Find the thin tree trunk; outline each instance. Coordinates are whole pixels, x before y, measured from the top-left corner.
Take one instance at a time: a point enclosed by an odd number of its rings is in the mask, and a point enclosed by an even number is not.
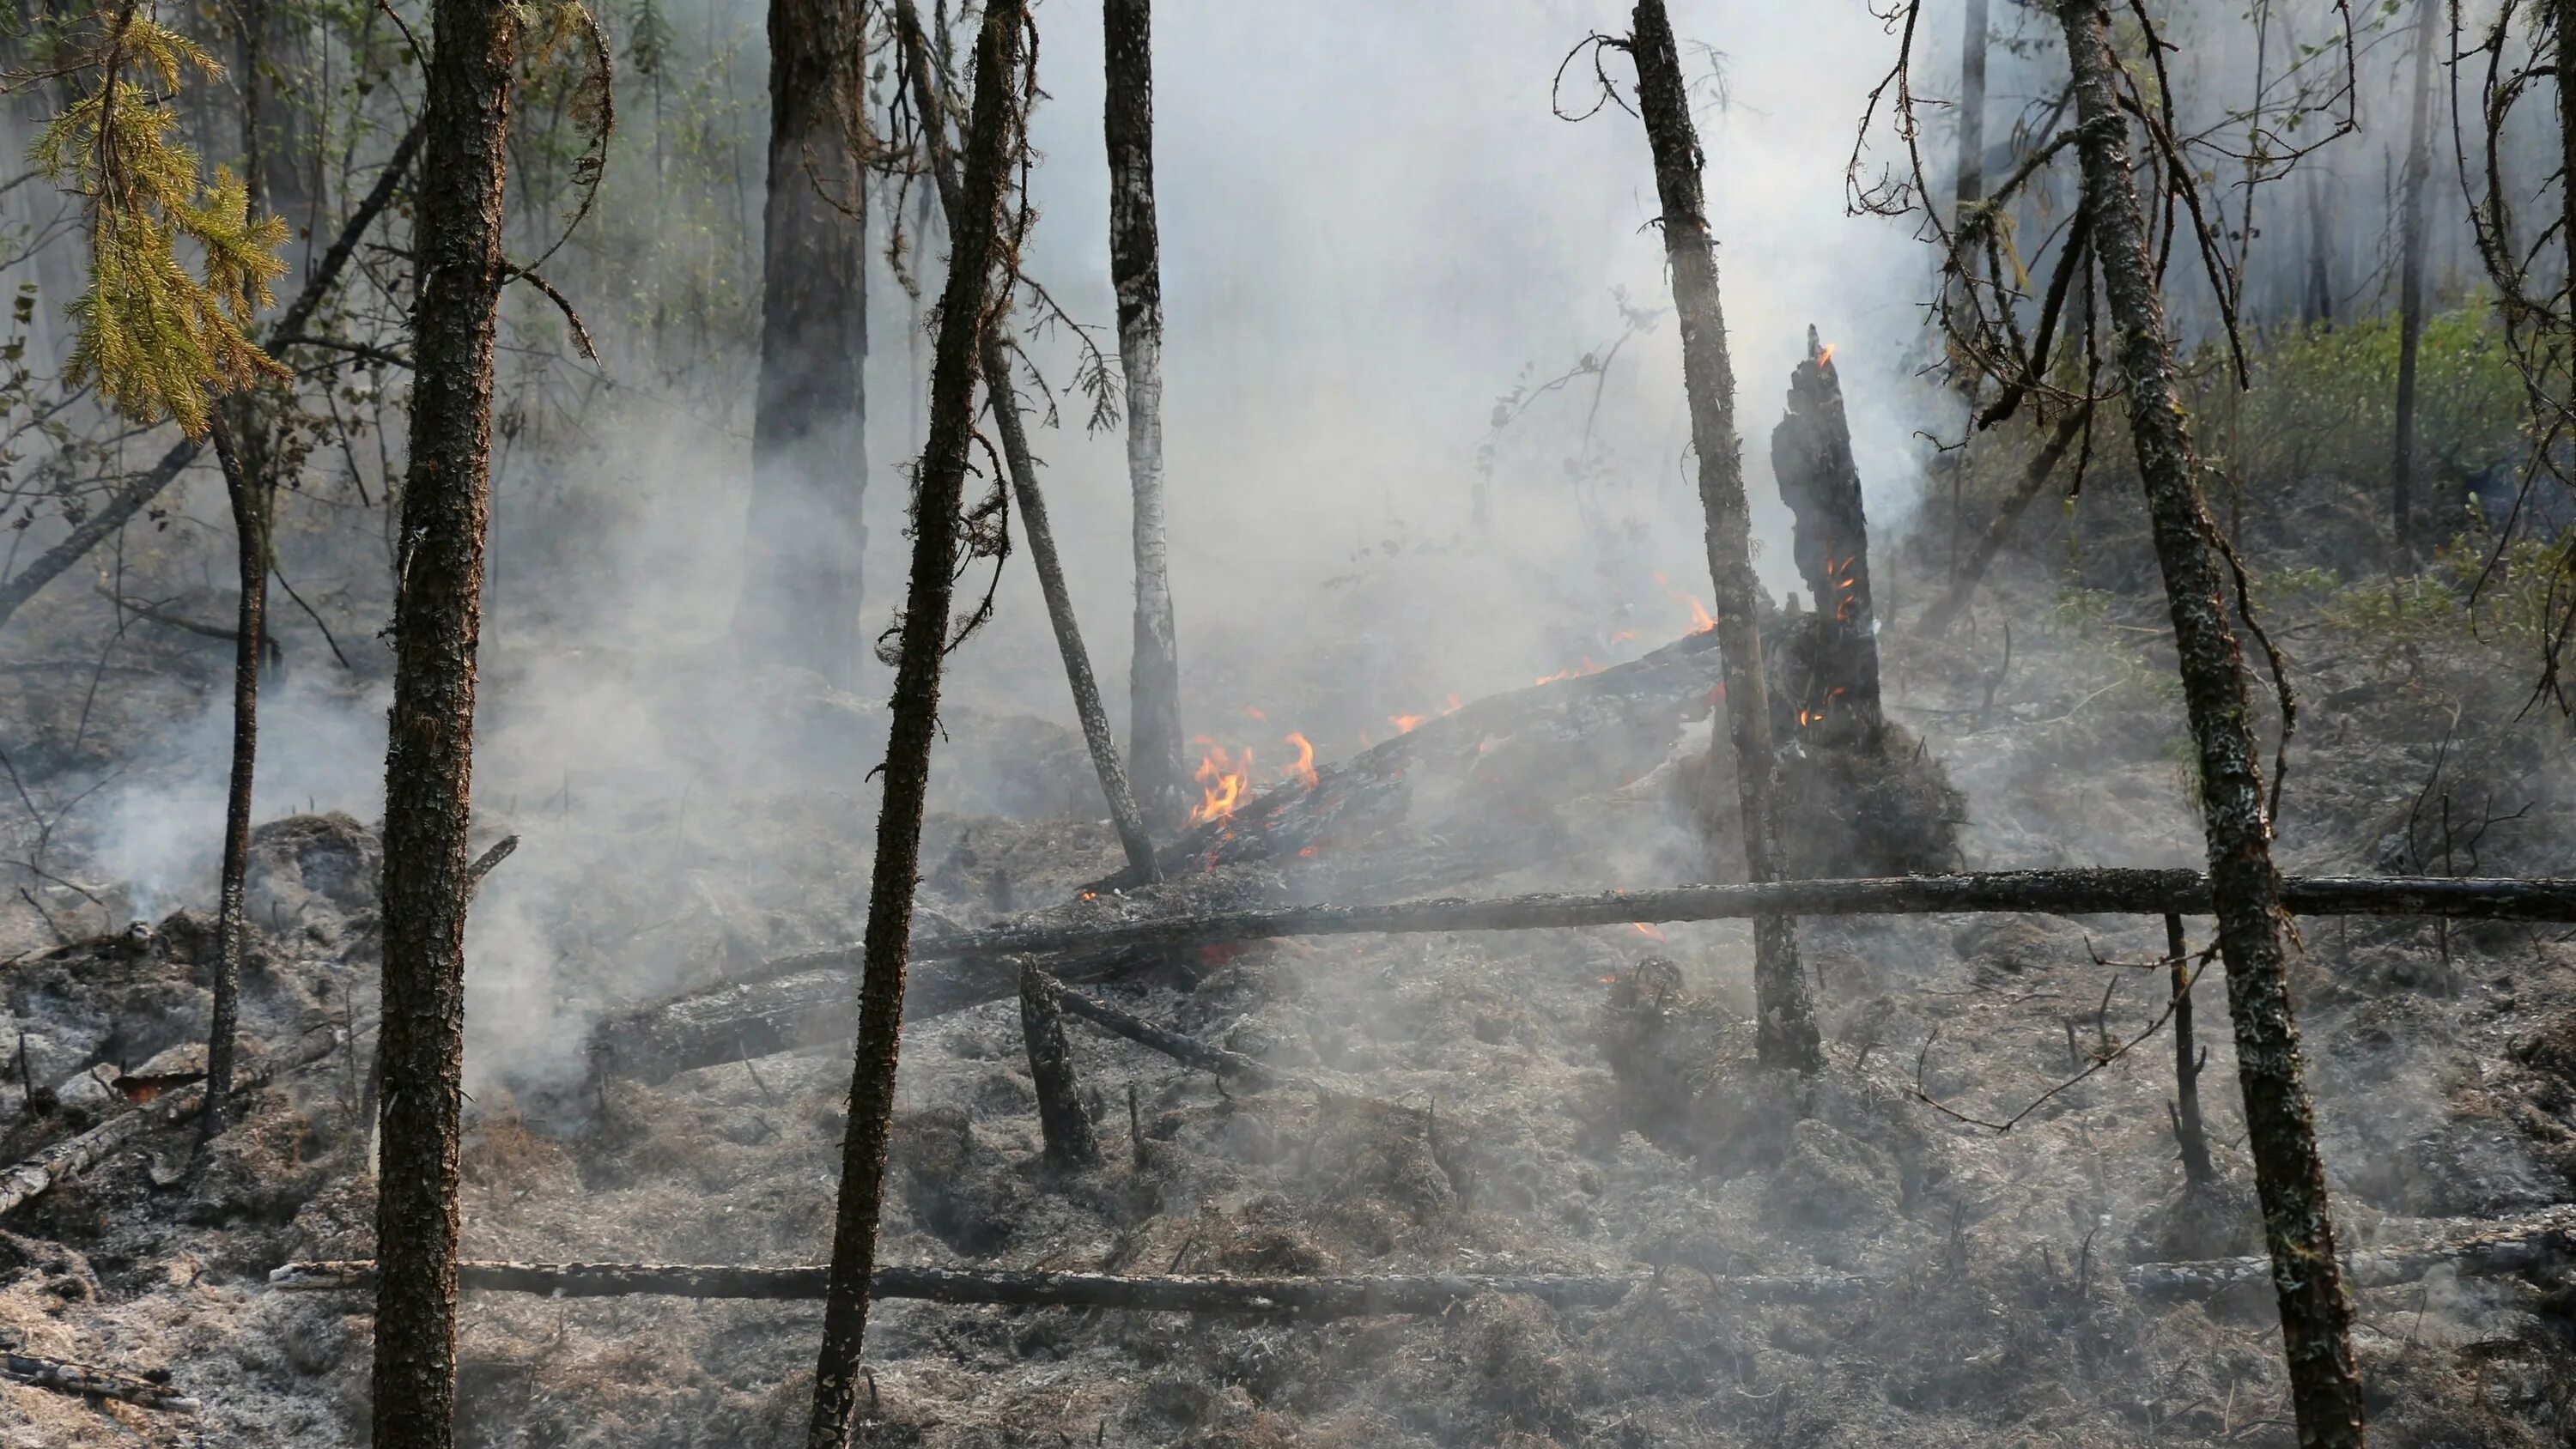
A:
[[[1136,582],[1131,686],[1131,776],[1144,806],[1161,817],[1177,820],[1186,809],[1176,630],[1166,551],[1160,354],[1163,330],[1152,148],[1152,73],[1149,0],[1104,0],[1106,76],[1105,128],[1110,184],[1110,249],[1127,411],[1127,447],[1133,499],[1133,542]]]
[[[2305,204],[2308,248],[2304,284],[2304,320],[2311,325],[2330,326],[2334,320],[2333,267],[2333,234],[2327,198],[2327,182],[2311,173],[2303,187]]]
[[[2424,191],[2431,172],[2431,95],[2433,50],[2441,30],[2441,0],[2422,0],[2418,7],[2409,146],[2403,177],[2400,225],[2400,346],[2396,386],[2391,498],[2392,544],[2390,575],[2393,580],[2406,574],[2413,558],[2413,499],[2416,444],[2419,358],[2425,319],[2424,285],[2426,234]]]
[[[237,1047],[240,978],[247,937],[245,895],[257,745],[257,709],[269,558],[269,509],[263,464],[235,433],[234,422],[246,418],[254,431],[259,425],[252,403],[225,403],[213,414],[212,440],[222,466],[236,528],[240,596],[237,613],[233,736],[219,892],[216,951],[207,1063],[208,1103],[200,1123],[200,1142],[209,1142],[227,1127]]]
[[[2086,402],[2064,414],[2038,454],[2033,457],[2014,492],[2000,506],[1943,596],[1922,618],[1917,628],[1924,637],[1939,637],[1964,610],[1986,572],[2007,543],[2031,502],[2044,488],[2055,469],[2088,424],[2092,403]]]
[[[463,932],[468,892],[471,754],[488,504],[494,333],[502,271],[503,197],[517,14],[499,0],[433,0],[434,52],[428,65],[416,242],[421,295],[413,321],[415,378],[394,623],[395,681],[389,721],[382,935],[382,1158],[376,1228],[384,1270],[376,1301],[372,1428],[375,1449],[452,1449],[455,1400],[455,1264],[463,1044]]]
[[[1021,0],[990,0],[977,43],[974,104],[933,364],[928,437],[917,472],[913,554],[898,657],[862,964],[857,1034],[827,1301],[807,1443],[810,1449],[846,1449],[852,1432],[894,1099],[903,997],[924,809],[961,526],[960,509],[974,418],[973,394],[995,263],[1008,248],[999,226],[1007,178],[1019,152],[1025,13]]]
[[[198,456],[203,443],[182,437],[152,467],[96,505],[85,519],[20,572],[0,583],[0,626],[4,626],[22,605],[151,504]],[[391,203],[421,143],[421,128],[417,124],[404,136],[363,202],[350,217],[310,279],[268,333],[263,345],[273,352],[297,338],[330,293],[366,231]]]
[[[2196,1080],[2204,1066],[2206,1053],[2196,1045],[2192,995],[2195,974],[2187,957],[2187,943],[2180,915],[2171,912],[2165,916],[2173,1007],[2172,1020],[2176,1059],[2176,1100],[2173,1112],[2173,1125],[2188,1182],[2199,1184],[2214,1182],[2216,1175],[2209,1151]]]
[[[1705,216],[1699,149],[1673,32],[1661,0],[1639,0],[1628,45],[1638,70],[1640,106],[1654,159],[1663,231],[1681,335],[1685,378],[1720,638],[1729,731],[1733,745],[1749,878],[1756,883],[1779,879],[1776,764],[1757,611],[1760,587],[1751,566],[1748,510],[1733,412],[1734,384],[1726,343],[1714,246]],[[1819,1035],[1797,953],[1794,920],[1767,916],[1755,921],[1758,1054],[1763,1063],[1812,1071],[1822,1066]]]
[[[2131,429],[2175,631],[2183,686],[2197,751],[2214,908],[2227,975],[2249,1142],[2275,1277],[2295,1412],[2302,1446],[2360,1446],[2364,1405],[2350,1341],[2351,1308],[2336,1260],[2335,1235],[2289,991],[2280,879],[2275,871],[2243,658],[2224,611],[2211,522],[2197,486],[2193,454],[2119,103],[2109,10],[2098,0],[2059,0],[2080,122],[2085,205],[2128,388]]]
[[[1043,597],[1067,675],[1075,711],[1131,871],[1145,884],[1163,878],[1152,840],[1113,737],[1058,553],[1009,363],[1012,352],[1009,332],[997,313],[981,344],[982,375]],[[936,189],[953,231],[958,202],[954,155],[947,143],[936,73],[914,0],[896,0],[895,19],[917,111],[925,120]]]
[[[859,625],[866,543],[863,366],[865,351],[863,171],[853,143],[863,113],[862,20],[855,0],[771,0],[768,10],[771,117],[763,240],[761,359],[753,428],[751,494],[745,521],[744,580],[735,630],[767,659],[808,667],[845,689],[855,683],[866,651]]]

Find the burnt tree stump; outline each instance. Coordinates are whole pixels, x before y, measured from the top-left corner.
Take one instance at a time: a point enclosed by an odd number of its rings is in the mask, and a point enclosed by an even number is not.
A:
[[[1097,1164],[1101,1153],[1093,1125],[1081,1102],[1055,981],[1036,961],[1023,957],[1018,964],[1019,998],[1027,1052],[1048,1159],[1059,1166],[1083,1167]]]
[[[1785,415],[1771,436],[1772,459],[1780,495],[1794,515],[1793,557],[1813,603],[1813,612],[1784,641],[1774,709],[1784,737],[1841,748],[1875,749],[1884,726],[1866,517],[1838,373],[1812,325],[1808,331],[1808,357],[1793,370]]]

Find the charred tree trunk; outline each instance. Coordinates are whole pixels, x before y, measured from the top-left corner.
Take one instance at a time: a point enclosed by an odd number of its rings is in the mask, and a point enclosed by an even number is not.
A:
[[[1098,685],[1070,596],[1010,368],[1012,352],[1008,331],[997,314],[980,345],[982,375],[1049,618],[1067,674],[1075,711],[1131,872],[1144,883],[1161,879],[1161,872],[1149,832],[1108,723]],[[896,0],[895,19],[917,111],[924,118],[936,188],[953,233],[959,202],[954,157],[948,145],[934,66],[914,0]]]
[[[2303,292],[2303,320],[2311,325],[2330,326],[2334,320],[2333,263],[2333,235],[2327,195],[2328,182],[2311,173],[2303,187],[2306,213],[2307,251]]]
[[[1804,737],[1830,745],[1875,751],[1884,731],[1876,625],[1869,566],[1866,516],[1838,375],[1811,325],[1807,359],[1793,371],[1786,412],[1771,438],[1776,485],[1794,517],[1793,556],[1815,607],[1813,632],[1803,640],[1804,679],[1782,682],[1782,709],[1795,708],[1795,727]]]
[[[837,686],[854,684],[864,652],[858,627],[866,543],[863,367],[866,345],[863,273],[865,188],[855,140],[862,116],[862,19],[853,0],[771,0],[768,11],[771,116],[763,239],[761,359],[754,414],[751,493],[745,521],[745,573],[735,631],[767,658],[811,668]]]
[[[2422,0],[2418,7],[2409,144],[2403,176],[2400,223],[2400,345],[2396,386],[2391,493],[2392,550],[2389,569],[2392,580],[2406,574],[2414,556],[2413,492],[2416,445],[2419,358],[2425,321],[2424,281],[2426,237],[2424,194],[2431,170],[2431,94],[2433,51],[2441,26],[2441,0]]]
[[[211,437],[223,469],[236,530],[240,597],[237,611],[233,735],[221,870],[207,1070],[207,1107],[200,1122],[200,1142],[210,1142],[227,1124],[237,1045],[240,977],[247,936],[245,897],[257,746],[257,710],[269,557],[270,506],[262,448],[247,447],[234,422],[247,421],[242,433],[256,433],[261,426],[252,401],[216,410]]]
[[[851,1440],[893,1109],[903,998],[923,819],[961,528],[960,510],[974,419],[973,395],[995,264],[1008,249],[1000,228],[1005,183],[1019,151],[1025,12],[1018,0],[990,0],[976,49],[975,97],[933,365],[928,436],[917,474],[913,553],[900,641],[862,962],[858,1024],[830,1277],[807,1442],[810,1449],[846,1449]]]
[[[488,505],[494,332],[503,268],[501,228],[517,13],[497,0],[434,0],[434,52],[428,65],[416,239],[420,294],[413,322],[415,379],[394,619],[395,679],[389,726],[382,916],[382,1160],[376,1228],[383,1269],[374,1319],[373,1442],[377,1449],[452,1449],[455,1399],[455,1264],[463,1038],[463,932],[468,894],[471,753]]]
[[[1183,744],[1179,715],[1179,665],[1165,535],[1161,356],[1163,321],[1154,184],[1150,0],[1106,0],[1104,11],[1106,74],[1105,126],[1110,184],[1110,249],[1127,411],[1127,446],[1132,492],[1136,590],[1131,678],[1131,777],[1144,804],[1160,817],[1176,820],[1185,812]]]
[[[2034,456],[2012,495],[2000,506],[1946,592],[1922,618],[1917,628],[1927,638],[1942,635],[1965,609],[1985,573],[2008,542],[2031,502],[2040,494],[2068,450],[2089,426],[2091,403],[2084,403],[2062,416],[2038,454]]]
[[[2187,943],[2179,913],[2165,916],[2173,998],[2172,1020],[2176,1054],[2176,1100],[2172,1110],[2173,1126],[2188,1182],[2205,1185],[2215,1180],[2196,1080],[2205,1066],[2206,1052],[2196,1046],[2192,996],[2195,974],[2187,957]]]
[[[1776,762],[1758,617],[1760,589],[1750,562],[1749,519],[1733,412],[1734,381],[1726,345],[1714,247],[1705,216],[1699,149],[1673,34],[1662,0],[1639,0],[1628,45],[1637,68],[1640,107],[1654,159],[1663,231],[1681,333],[1684,369],[1724,668],[1727,715],[1736,761],[1748,874],[1757,883],[1779,876]],[[1819,1035],[1798,957],[1793,919],[1768,916],[1755,922],[1759,1056],[1764,1063],[1814,1071],[1822,1066]]]
[[[2109,10],[2098,0],[2059,0],[2080,123],[2084,200],[2129,396],[2131,430],[2174,626],[2185,698],[2197,749],[2214,909],[2227,976],[2249,1143],[2275,1276],[2294,1405],[2302,1446],[2357,1446],[2363,1442],[2361,1390],[2350,1341],[2351,1305],[2343,1287],[2301,1050],[2290,1001],[2280,879],[2275,871],[2243,658],[2225,614],[2211,522],[2201,495],[2140,201],[2133,184],[2126,120],[2120,108]]]
[[[1018,967],[1019,1000],[1027,1056],[1036,1093],[1046,1154],[1057,1166],[1088,1167],[1100,1161],[1100,1149],[1091,1119],[1083,1108],[1063,1022],[1063,1011],[1054,981],[1036,962],[1023,958]]]

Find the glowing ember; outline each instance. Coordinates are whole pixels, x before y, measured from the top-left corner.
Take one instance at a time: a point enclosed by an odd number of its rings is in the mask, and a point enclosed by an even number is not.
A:
[[[1256,722],[1267,723],[1266,714],[1260,709],[1256,707],[1246,706],[1243,712],[1247,717]]]
[[[1664,932],[1650,924],[1641,922],[1633,922],[1632,928],[1649,939],[1658,942],[1663,942],[1668,939]]]
[[[1603,666],[1587,656],[1581,659],[1577,666],[1539,677],[1533,682],[1537,685],[1545,685],[1600,672]]]
[[[1401,714],[1388,717],[1388,722],[1394,726],[1399,733],[1409,733],[1427,720],[1428,716],[1412,714]]]
[[[1826,344],[1814,359],[1815,365],[1820,369],[1829,366],[1838,344]]]
[[[1308,789],[1315,789],[1319,783],[1318,774],[1314,766],[1314,750],[1312,745],[1301,732],[1292,732],[1285,739],[1298,750],[1298,759],[1288,767],[1289,777],[1298,780]]]

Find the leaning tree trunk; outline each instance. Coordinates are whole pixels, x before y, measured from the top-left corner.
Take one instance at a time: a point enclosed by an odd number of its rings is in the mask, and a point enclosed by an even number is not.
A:
[[[1674,38],[1662,0],[1639,0],[1629,46],[1638,71],[1640,107],[1653,154],[1669,265],[1681,334],[1686,387],[1718,620],[1730,738],[1734,747],[1748,874],[1755,883],[1779,878],[1776,764],[1757,611],[1760,588],[1750,562],[1749,518],[1733,411],[1734,382],[1726,344],[1714,247],[1705,216],[1700,153]],[[1793,919],[1772,916],[1756,921],[1757,1048],[1762,1062],[1813,1071],[1822,1065],[1817,1026],[1798,959]]]
[[[894,1100],[904,988],[929,769],[961,528],[960,509],[974,422],[974,388],[995,263],[1009,250],[1000,227],[1005,182],[1019,152],[1025,11],[1019,0],[990,0],[977,45],[975,97],[932,371],[929,432],[917,472],[913,555],[900,641],[862,962],[858,1027],[823,1333],[807,1442],[810,1449],[845,1449],[851,1441]]]
[[[2244,661],[2224,610],[2212,523],[2201,494],[2141,203],[2134,187],[2108,9],[2100,0],[2060,0],[2081,132],[2083,195],[2128,392],[2131,430],[2174,626],[2187,708],[2196,745],[2213,896],[2239,1063],[2239,1075],[2302,1446],[2356,1446],[2362,1443],[2363,1400],[2349,1337],[2351,1305],[2344,1291],[2289,986],[2280,881],[2274,866]]]
[[[468,894],[471,752],[488,503],[494,332],[502,270],[503,189],[517,18],[501,0],[433,0],[434,52],[428,68],[415,242],[421,289],[413,322],[415,379],[394,620],[395,680],[389,724],[382,918],[382,1159],[376,1227],[383,1274],[376,1301],[373,1430],[375,1449],[452,1449],[455,1399],[455,1264],[463,1038],[463,935]]]
[[[253,402],[245,399],[238,408],[227,402],[215,414],[212,439],[222,466],[236,528],[240,597],[237,611],[234,724],[220,884],[210,1031],[208,1041],[206,1106],[200,1121],[200,1142],[210,1142],[228,1126],[237,1047],[240,977],[247,936],[245,894],[257,745],[257,708],[269,557],[269,505],[262,452],[246,437],[260,427]],[[238,437],[235,421],[248,423]]]
[[[1132,492],[1136,592],[1131,680],[1131,778],[1146,809],[1176,822],[1185,808],[1176,628],[1166,551],[1160,354],[1163,322],[1153,170],[1150,0],[1106,0],[1104,11],[1106,71],[1105,130],[1110,182],[1110,250],[1127,409],[1127,445]]]
[[[1065,666],[1076,715],[1131,871],[1145,883],[1162,879],[1151,837],[1109,726],[1098,684],[1073,606],[1010,370],[1011,338],[998,314],[979,345],[982,374],[1049,619]],[[953,230],[959,202],[955,160],[947,141],[936,72],[914,0],[897,0],[894,16],[915,106],[925,123],[935,188]]]
[[[863,274],[865,186],[854,138],[863,113],[862,18],[853,0],[770,0],[771,118],[763,241],[761,361],[754,409],[751,494],[745,521],[744,570],[736,633],[770,659],[810,668],[838,687],[854,684],[864,652],[859,624],[866,539],[863,368],[866,344]]]
[[[2440,24],[2442,0],[2423,0],[2418,9],[2409,145],[2403,178],[2400,225],[2400,346],[2396,386],[2391,495],[2391,579],[2403,576],[2412,560],[2414,468],[2416,446],[2419,356],[2425,321],[2424,281],[2426,233],[2424,193],[2431,169],[2430,151],[2432,55]]]

